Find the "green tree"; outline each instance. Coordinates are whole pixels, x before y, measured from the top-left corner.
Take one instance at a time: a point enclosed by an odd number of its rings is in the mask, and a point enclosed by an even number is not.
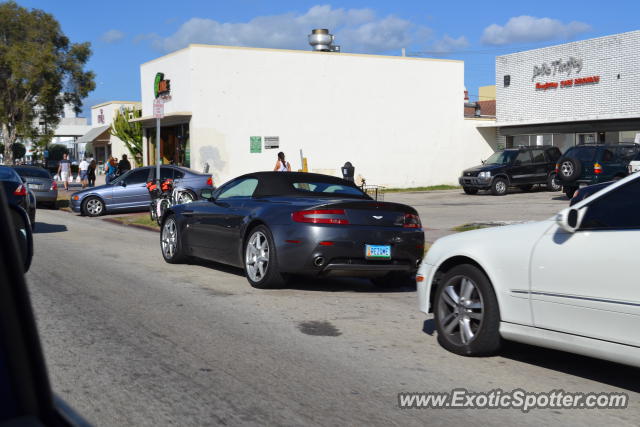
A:
[[[83,69],[91,54],[90,43],[74,44],[63,34],[58,23],[53,16],[41,10],[33,9],[29,11],[13,1],[0,3],[0,137],[5,148],[5,163],[9,164],[13,162],[13,152],[9,148],[19,139],[41,139],[50,140],[58,123],[65,104],[71,104],[79,113],[83,98],[95,88],[94,73]]]
[[[64,154],[68,154],[69,149],[65,146],[60,144],[53,144],[49,146],[48,151],[48,160],[52,160],[53,161],[62,159]]]
[[[137,118],[141,117],[141,110],[134,108],[125,108],[117,111],[110,129],[110,133],[123,141],[136,165],[142,165],[143,152],[142,133],[142,125],[138,122],[129,122],[130,118]]]
[[[26,154],[26,147],[21,143],[17,142],[13,144],[12,143],[12,148],[13,160],[23,158]]]

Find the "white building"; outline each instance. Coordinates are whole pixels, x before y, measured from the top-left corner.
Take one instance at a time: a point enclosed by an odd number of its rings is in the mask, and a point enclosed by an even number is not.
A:
[[[575,144],[600,143],[640,142],[640,103],[636,100],[640,89],[640,31],[624,33],[511,54],[497,57],[496,64],[497,105],[496,117],[499,130],[499,144],[507,146],[553,144],[564,150]]]
[[[124,153],[131,159],[133,159],[126,146],[120,139],[110,134],[110,128],[115,116],[116,111],[123,111],[126,109],[138,109],[142,106],[139,102],[129,101],[109,101],[91,107],[91,128],[77,142],[80,144],[87,144],[84,148],[87,152],[91,153],[99,163],[103,163],[111,156],[121,159]]]
[[[446,184],[456,184],[460,171],[492,153],[495,143],[495,127],[482,127],[493,122],[463,119],[463,65],[461,61],[337,53],[194,45],[141,65],[141,90],[145,148],[144,163],[154,165],[155,120],[153,116],[154,82],[170,86],[171,100],[164,104],[164,117],[162,121],[161,148],[163,161],[183,164],[201,171],[208,164],[217,184],[241,174],[273,169],[278,151],[284,151],[294,170],[301,168],[300,149],[308,159],[309,171],[337,174],[346,161],[352,162],[358,175],[364,176],[370,184],[400,187]]]

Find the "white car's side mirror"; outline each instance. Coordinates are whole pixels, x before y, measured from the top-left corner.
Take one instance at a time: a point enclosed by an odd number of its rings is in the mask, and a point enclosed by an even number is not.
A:
[[[586,207],[579,210],[574,208],[567,208],[558,213],[556,217],[556,222],[560,228],[570,233],[574,233],[579,227],[586,211]]]

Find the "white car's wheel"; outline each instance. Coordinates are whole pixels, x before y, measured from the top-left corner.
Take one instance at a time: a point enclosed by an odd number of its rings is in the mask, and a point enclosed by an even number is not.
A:
[[[434,317],[438,334],[438,340],[444,348],[457,354],[473,356],[491,354],[498,350],[500,345],[499,324],[500,318],[498,304],[492,286],[485,274],[473,265],[464,264],[455,267],[448,271],[440,281],[434,297]]]

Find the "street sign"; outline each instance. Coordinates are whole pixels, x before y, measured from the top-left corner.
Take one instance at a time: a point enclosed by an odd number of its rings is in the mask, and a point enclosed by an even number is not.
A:
[[[154,99],[153,110],[153,114],[154,118],[161,119],[164,117],[164,104],[161,99],[156,99],[155,101]]]

